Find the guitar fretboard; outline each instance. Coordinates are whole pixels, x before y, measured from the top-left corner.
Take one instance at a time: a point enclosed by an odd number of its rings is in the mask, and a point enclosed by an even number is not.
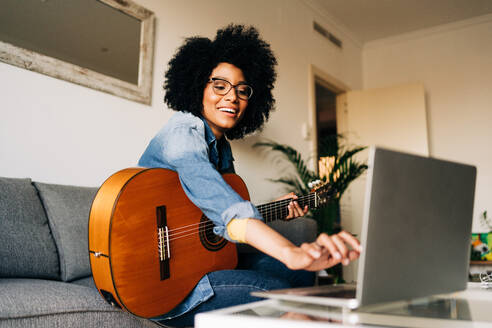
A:
[[[289,199],[285,199],[283,200],[277,201],[256,206],[262,216],[265,220],[267,222],[278,220],[285,220],[288,214],[288,204],[293,200]],[[303,208],[307,205],[309,209],[314,209],[317,207],[316,192],[312,192],[308,194],[301,196],[296,200],[301,208]]]

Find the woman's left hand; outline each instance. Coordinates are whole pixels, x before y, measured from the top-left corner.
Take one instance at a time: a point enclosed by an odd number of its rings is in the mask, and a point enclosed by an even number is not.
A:
[[[311,271],[317,271],[331,267],[339,263],[346,265],[355,260],[360,256],[362,249],[358,240],[349,233],[345,231],[340,232],[330,236],[325,233],[321,233],[317,238],[315,242],[309,243],[304,243],[299,247],[287,247],[282,262],[289,268],[293,270],[297,270],[301,269]]]
[[[287,199],[292,199],[292,200],[288,205],[288,214],[286,218],[287,220],[303,216],[308,212],[308,206],[306,205],[303,210],[295,199],[296,200],[299,197],[293,192],[292,192],[277,199],[275,201]]]

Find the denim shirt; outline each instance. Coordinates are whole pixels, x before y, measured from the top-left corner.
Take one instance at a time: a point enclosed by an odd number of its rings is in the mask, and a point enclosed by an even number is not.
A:
[[[233,159],[230,144],[224,137],[218,141],[205,120],[190,113],[177,112],[150,142],[137,165],[144,167],[159,167],[173,170],[178,173],[181,185],[187,196],[215,225],[213,232],[231,241],[226,228],[227,224],[233,219],[254,218],[263,220],[257,209],[250,202],[246,201],[229,186],[223,179],[221,173],[234,173]],[[214,295],[212,288],[206,274],[184,301],[171,311],[154,319],[163,320],[174,318],[191,310]]]

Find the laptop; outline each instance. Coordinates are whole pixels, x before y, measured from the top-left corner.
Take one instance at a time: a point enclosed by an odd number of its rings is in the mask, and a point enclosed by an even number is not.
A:
[[[353,309],[375,304],[413,299],[464,290],[467,286],[471,231],[473,213],[476,170],[473,166],[374,147],[370,147],[369,152],[366,191],[361,234],[361,244],[363,248],[358,264],[357,283],[350,285],[317,286],[306,288],[296,288],[252,293],[254,296],[348,308]]]

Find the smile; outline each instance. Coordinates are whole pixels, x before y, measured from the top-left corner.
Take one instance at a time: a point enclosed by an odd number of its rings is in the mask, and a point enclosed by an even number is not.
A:
[[[219,111],[224,112],[235,114],[236,112],[236,110],[232,108],[228,108],[224,107],[223,108],[219,108]]]

